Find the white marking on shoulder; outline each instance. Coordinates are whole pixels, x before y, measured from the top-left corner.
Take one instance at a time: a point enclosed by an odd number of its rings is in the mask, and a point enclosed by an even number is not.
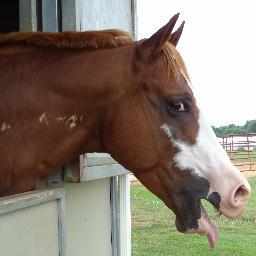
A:
[[[66,124],[69,125],[69,128],[72,129],[76,127],[78,118],[77,117],[76,115],[73,115],[67,119]]]
[[[9,129],[12,127],[10,125],[5,122],[4,122],[1,127],[1,132],[5,132],[4,131]]]
[[[38,121],[40,123],[48,124],[49,122],[48,118],[47,117],[45,112],[39,116]]]
[[[66,116],[60,116],[56,118],[56,120],[61,122],[62,121],[66,120]]]

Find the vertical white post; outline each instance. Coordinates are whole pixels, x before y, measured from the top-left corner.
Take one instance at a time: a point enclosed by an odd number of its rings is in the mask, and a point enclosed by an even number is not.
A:
[[[122,175],[118,176],[118,182],[119,190],[118,188],[119,196],[119,216],[120,224],[119,228],[120,242],[120,256],[131,256],[131,218],[130,197],[130,175],[128,174],[124,174],[126,175]]]

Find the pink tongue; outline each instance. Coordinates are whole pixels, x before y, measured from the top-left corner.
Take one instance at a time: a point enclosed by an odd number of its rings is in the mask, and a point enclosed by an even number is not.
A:
[[[209,227],[207,231],[207,236],[209,243],[211,247],[215,247],[217,243],[219,234],[219,232],[217,228],[212,222],[208,216],[206,212],[203,207],[202,205],[201,207],[201,217],[208,223]]]
[[[208,232],[207,235],[208,240],[211,247],[215,247],[216,246],[219,234],[217,228],[213,225]]]

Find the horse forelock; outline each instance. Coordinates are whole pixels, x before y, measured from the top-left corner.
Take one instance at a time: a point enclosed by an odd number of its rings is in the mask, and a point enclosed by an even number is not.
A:
[[[182,74],[185,79],[188,83],[189,85],[191,84],[190,81],[189,75],[186,68],[185,64],[181,56],[174,46],[172,44],[168,43],[166,43],[163,49],[164,54],[167,60],[168,70],[169,75],[173,76],[174,79],[178,81],[180,78],[180,74]]]
[[[134,41],[133,37],[129,33],[119,30],[112,29],[114,30],[91,31],[79,32],[62,32],[58,33],[44,32],[15,32],[4,35],[0,37],[0,47],[13,46],[27,46],[48,47],[57,48],[80,49],[82,48],[93,49],[116,48],[130,44]]]

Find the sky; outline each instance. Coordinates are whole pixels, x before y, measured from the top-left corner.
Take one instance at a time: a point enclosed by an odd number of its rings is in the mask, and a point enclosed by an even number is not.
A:
[[[250,0],[160,0],[137,0],[138,22],[138,38],[140,39],[149,37],[169,21],[171,17],[178,12],[181,14],[177,27],[184,19],[186,23],[182,36],[177,47],[185,62],[195,91],[196,97],[202,109],[211,125],[219,126],[233,123],[239,125],[243,125],[247,120],[256,119],[256,0]]]

